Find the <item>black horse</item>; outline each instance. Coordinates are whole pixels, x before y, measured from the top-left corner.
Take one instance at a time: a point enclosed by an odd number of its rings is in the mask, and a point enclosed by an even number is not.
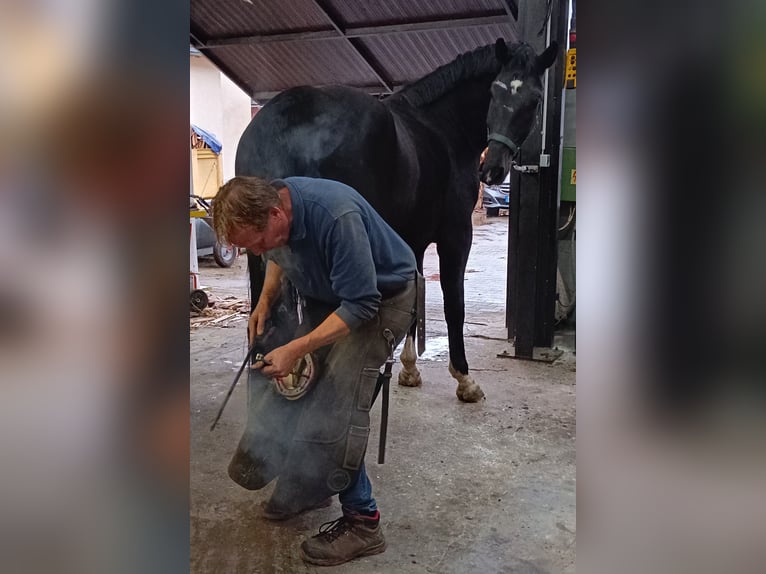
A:
[[[237,150],[235,170],[237,175],[276,178],[301,175],[339,180],[358,190],[413,249],[421,272],[425,248],[434,241],[437,246],[449,343],[450,373],[458,380],[457,397],[466,402],[476,402],[485,395],[469,374],[463,339],[464,311],[464,273],[472,240],[472,211],[476,201],[480,178],[490,184],[503,180],[519,147],[531,130],[542,95],[541,74],[554,62],[558,49],[554,43],[539,56],[525,43],[506,44],[501,38],[496,43],[468,52],[381,101],[350,87],[299,87],[286,90],[265,105],[242,134]],[[403,368],[398,383],[414,387],[420,384],[412,338],[408,337],[401,357]],[[260,285],[261,261],[248,252],[251,290]],[[479,157],[488,142],[507,151],[492,154],[480,170]]]

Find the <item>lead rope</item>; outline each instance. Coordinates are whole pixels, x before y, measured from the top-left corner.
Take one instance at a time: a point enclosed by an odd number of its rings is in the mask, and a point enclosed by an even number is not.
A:
[[[394,352],[396,344],[395,338],[391,330],[387,328],[383,330],[383,335],[389,346],[389,354],[386,360],[385,365],[384,372],[378,376],[382,379],[382,390],[381,425],[379,445],[379,449],[378,464],[383,464],[385,460],[385,451],[389,404],[389,385],[392,374],[392,366],[394,362]]]

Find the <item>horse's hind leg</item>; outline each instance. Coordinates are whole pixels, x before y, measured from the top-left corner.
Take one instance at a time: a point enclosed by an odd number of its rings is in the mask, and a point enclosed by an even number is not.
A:
[[[400,360],[402,364],[402,369],[399,373],[398,380],[398,384],[403,386],[416,387],[422,385],[422,379],[419,371],[416,366],[416,362],[417,356],[415,350],[414,337],[412,329],[407,335],[403,349],[400,355]]]
[[[468,229],[458,233],[453,232],[452,236],[436,244],[440,261],[440,280],[443,293],[445,317],[448,329],[449,351],[450,357],[449,372],[459,382],[455,393],[462,402],[477,402],[486,396],[480,387],[468,373],[468,366],[466,358],[463,335],[464,317],[464,274],[471,242],[470,222]]]
[[[417,355],[415,349],[415,344],[416,322],[408,332],[403,349],[399,357],[402,364],[402,369],[399,373],[398,378],[398,384],[403,386],[416,387],[422,385],[422,379],[419,371],[416,366]],[[418,270],[422,275],[424,251],[416,251],[416,259]]]

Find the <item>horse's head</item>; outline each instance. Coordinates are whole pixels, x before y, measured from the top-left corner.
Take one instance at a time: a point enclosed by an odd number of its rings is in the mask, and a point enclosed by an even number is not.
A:
[[[491,100],[487,117],[488,137],[488,152],[481,169],[481,180],[488,184],[493,185],[501,183],[510,169],[511,164],[521,145],[532,129],[538,104],[543,97],[542,73],[555,62],[558,50],[557,43],[552,43],[542,54],[537,55],[532,47],[524,43],[513,46],[512,52],[502,39],[498,39],[495,46],[495,53],[502,66],[491,86]]]

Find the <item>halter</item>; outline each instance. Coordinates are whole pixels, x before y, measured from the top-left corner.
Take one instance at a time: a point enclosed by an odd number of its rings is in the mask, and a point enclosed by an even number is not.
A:
[[[513,156],[517,153],[518,147],[510,138],[499,133],[493,132],[488,135],[488,141],[496,141],[508,147],[511,152],[512,156]]]

